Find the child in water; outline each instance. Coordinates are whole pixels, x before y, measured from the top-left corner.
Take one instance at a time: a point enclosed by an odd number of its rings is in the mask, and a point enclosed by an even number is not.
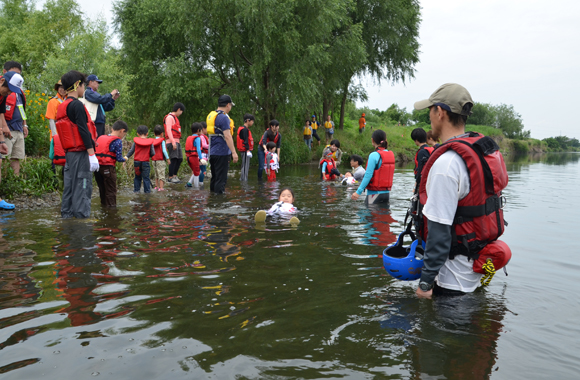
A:
[[[276,174],[279,168],[278,156],[276,152],[277,147],[276,143],[270,141],[266,144],[267,152],[265,159],[265,163],[266,173],[268,176],[268,182],[272,182],[276,180]]]
[[[296,213],[297,209],[293,205],[294,200],[295,200],[293,191],[289,188],[285,188],[280,191],[279,197],[279,201],[272,206],[267,212],[264,210],[259,210],[255,215],[255,219],[256,223],[263,223],[266,219],[267,216],[280,215],[290,215]],[[290,220],[290,224],[297,224],[301,221],[297,217],[293,216]]]
[[[344,185],[351,186],[359,183],[358,182],[357,180],[356,180],[351,172],[346,172],[341,182]]]

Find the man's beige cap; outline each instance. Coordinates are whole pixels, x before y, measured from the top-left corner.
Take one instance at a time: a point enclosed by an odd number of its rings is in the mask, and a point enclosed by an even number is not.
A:
[[[466,116],[470,115],[472,111],[464,111],[463,108],[466,103],[474,104],[470,94],[463,86],[453,83],[446,83],[438,88],[428,99],[422,100],[415,103],[413,107],[417,110],[421,110],[437,104],[439,106],[445,105],[454,113]],[[447,107],[441,107],[445,109]]]

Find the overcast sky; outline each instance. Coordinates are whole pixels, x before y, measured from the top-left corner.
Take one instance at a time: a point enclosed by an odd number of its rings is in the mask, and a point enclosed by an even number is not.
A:
[[[416,67],[415,78],[404,84],[382,83],[380,87],[371,80],[363,80],[369,96],[368,107],[384,110],[394,103],[411,111],[415,101],[427,98],[441,84],[451,82],[460,83],[468,89],[475,101],[496,104],[503,103],[513,105],[516,111],[521,114],[525,127],[535,139],[561,135],[580,138],[580,130],[577,126],[580,84],[579,64],[580,60],[580,1],[576,0],[484,0],[422,0],[422,21],[420,29],[420,62]],[[77,0],[85,14],[93,18],[102,15],[108,22],[112,20],[112,0]]]

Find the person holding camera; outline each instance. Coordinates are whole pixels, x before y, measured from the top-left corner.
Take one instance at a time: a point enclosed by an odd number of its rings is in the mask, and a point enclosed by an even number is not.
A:
[[[97,135],[100,136],[105,134],[105,125],[106,119],[105,112],[111,112],[115,107],[115,102],[121,93],[115,88],[110,94],[100,95],[98,92],[99,85],[103,82],[96,75],[92,74],[87,77],[87,87],[84,96],[84,102],[85,106],[89,112],[91,119],[95,124],[97,131]]]

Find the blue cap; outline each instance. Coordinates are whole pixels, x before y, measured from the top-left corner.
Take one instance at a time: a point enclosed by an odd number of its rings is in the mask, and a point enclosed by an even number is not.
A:
[[[92,74],[87,77],[87,82],[94,81],[99,82],[97,83],[102,83],[103,81],[98,79],[98,77],[96,75]]]
[[[317,117],[315,116],[317,115],[312,115],[313,118]]]
[[[7,71],[3,76],[8,84],[9,90],[15,93],[22,94],[22,88],[24,81],[23,77],[21,75],[17,73],[12,71]]]

